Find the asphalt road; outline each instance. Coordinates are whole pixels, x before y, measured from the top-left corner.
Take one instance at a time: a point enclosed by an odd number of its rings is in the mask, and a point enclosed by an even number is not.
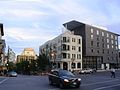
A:
[[[58,87],[54,86],[50,86],[48,83],[48,78],[45,76],[19,76],[17,77],[9,77],[11,78],[5,77],[0,77],[0,90],[61,90]],[[116,74],[116,78],[111,78],[110,75],[111,75],[110,72],[103,72],[92,74],[82,75],[78,75],[78,77],[81,77],[82,81],[81,87],[78,89],[70,89],[71,90],[120,90],[120,71],[117,71]],[[68,90],[68,89],[64,89],[64,90]]]

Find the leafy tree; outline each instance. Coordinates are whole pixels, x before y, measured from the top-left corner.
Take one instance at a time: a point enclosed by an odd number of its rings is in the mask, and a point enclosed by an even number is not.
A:
[[[30,72],[30,68],[29,61],[22,61],[16,64],[17,68],[17,72],[20,73],[25,74],[29,74]]]
[[[40,54],[38,57],[37,62],[39,70],[40,70],[44,71],[49,69],[50,67],[50,63],[48,57],[44,54]]]

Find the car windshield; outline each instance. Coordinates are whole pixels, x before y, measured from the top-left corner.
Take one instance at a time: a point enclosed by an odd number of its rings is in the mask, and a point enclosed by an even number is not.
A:
[[[60,72],[60,76],[74,76],[74,74],[70,72],[65,70],[61,70]]]

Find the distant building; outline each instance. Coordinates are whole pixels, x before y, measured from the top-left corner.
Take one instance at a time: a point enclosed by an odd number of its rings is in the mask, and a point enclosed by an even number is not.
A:
[[[36,60],[37,58],[37,56],[33,48],[25,48],[21,54],[22,55],[17,55],[17,62],[26,61],[30,61],[31,63],[31,60]]]
[[[8,56],[8,61],[11,62],[15,63],[16,55],[11,48],[8,47],[8,51],[7,58]]]
[[[67,30],[60,35],[52,40],[51,40],[40,46],[40,51],[38,52],[43,53],[45,53],[48,57],[53,67],[54,65],[58,68],[61,68],[67,70],[78,70],[82,69],[82,37],[78,35],[75,35],[70,31],[66,29]]]
[[[73,21],[68,22],[64,24],[62,24],[66,27],[67,25],[67,29],[75,33],[73,34],[76,35],[82,36],[82,43],[83,59],[83,68],[87,68],[104,69],[117,68],[119,63],[120,63],[120,61],[118,55],[118,36],[120,35],[109,31],[105,28],[103,28],[96,26],[90,25],[76,21],[75,20]]]

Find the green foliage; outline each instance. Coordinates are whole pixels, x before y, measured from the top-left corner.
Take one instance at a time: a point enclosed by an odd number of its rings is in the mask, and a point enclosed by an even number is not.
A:
[[[17,68],[17,72],[23,74],[29,74],[30,70],[30,68],[29,61],[21,61],[21,62],[16,64]]]
[[[38,65],[39,70],[45,71],[49,69],[50,67],[50,63],[48,57],[44,54],[40,54],[38,57],[37,63]]]
[[[22,61],[16,64],[16,68],[18,73],[25,74],[36,74],[40,72],[41,71],[48,71],[50,68],[50,63],[48,57],[44,54],[42,54],[38,56],[37,60],[31,60],[30,62],[28,61]]]

